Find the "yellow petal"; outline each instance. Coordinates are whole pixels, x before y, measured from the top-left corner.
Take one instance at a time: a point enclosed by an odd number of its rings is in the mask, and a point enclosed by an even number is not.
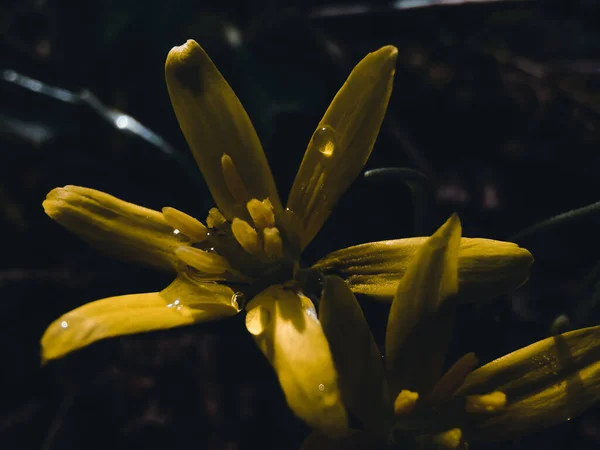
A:
[[[376,441],[366,433],[358,430],[351,430],[347,436],[337,437],[331,437],[323,434],[317,431],[314,431],[307,437],[302,445],[301,450],[372,450],[380,447],[381,443]]]
[[[393,410],[384,371],[382,358],[359,304],[354,295],[340,277],[327,276],[319,305],[319,316],[339,374],[340,386],[345,405],[362,423],[366,430],[384,437],[393,423]]]
[[[458,292],[458,251],[461,235],[461,225],[457,215],[453,215],[443,226],[425,241],[409,264],[406,274],[399,283],[390,311],[386,333],[386,365],[391,391],[394,397],[403,389],[417,392],[422,396],[429,393],[440,376],[454,320],[454,307],[445,301]]]
[[[41,342],[43,362],[62,357],[71,352],[106,338],[183,326],[235,315],[239,311],[234,292],[229,287],[214,283],[197,283],[182,273],[170,286],[160,292],[127,295],[107,298],[86,304],[63,315],[53,322],[44,333]]]
[[[231,220],[238,214],[245,213],[245,204],[239,205],[240,201],[248,201],[254,198],[261,200],[268,198],[274,207],[276,216],[281,213],[282,207],[270,169],[257,134],[246,112],[234,92],[202,48],[194,40],[189,40],[184,44],[171,50],[166,60],[165,71],[167,85],[171,101],[180,126],[207,183],[217,206],[227,219]],[[240,178],[233,174],[237,188],[234,193],[223,174],[234,170]],[[227,154],[234,168],[222,166],[222,158]],[[234,197],[244,196],[247,190],[247,198],[243,199]]]
[[[542,340],[496,360],[472,372],[466,379],[455,395],[456,399],[498,391],[505,393],[507,401],[504,407],[493,413],[472,415],[472,439],[485,440],[503,440],[512,438],[522,433],[562,422],[580,413],[585,409],[600,400],[600,325],[573,331]]]
[[[368,243],[335,251],[316,263],[313,267],[324,271],[338,274],[344,278],[354,293],[367,295],[381,301],[392,302],[398,282],[406,272],[409,262],[427,238],[418,237],[403,239]],[[458,268],[459,286],[459,301],[467,302],[489,299],[515,289],[527,281],[533,258],[530,252],[514,243],[478,238],[462,238],[460,243]]]
[[[308,298],[280,285],[274,285],[257,295],[247,306],[246,327],[253,336],[258,346],[268,359],[276,372],[288,404],[295,414],[311,426],[329,435],[343,434],[347,429],[347,418],[338,387],[338,379],[328,344],[312,303]]]
[[[371,152],[380,128],[388,103],[392,88],[397,51],[394,46],[386,46],[375,52],[369,54],[357,65],[333,100],[312,137],[291,190],[287,206],[294,214],[300,223],[302,249],[313,239],[331,212],[336,202],[361,171]]]
[[[75,186],[66,186],[51,190],[43,204],[45,211],[50,217],[100,250],[124,259],[137,261],[161,268],[174,270],[179,263],[173,252],[174,248],[187,243],[188,239],[180,234],[175,234],[173,229],[165,220],[160,212],[129,203],[102,192],[87,188]]]

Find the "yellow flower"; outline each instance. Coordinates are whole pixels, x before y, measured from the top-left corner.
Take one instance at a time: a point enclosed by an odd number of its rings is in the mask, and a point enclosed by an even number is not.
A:
[[[246,310],[246,327],[276,371],[289,405],[301,419],[331,435],[347,430],[347,415],[340,396],[336,369],[315,308],[303,288],[301,278],[312,279],[306,270],[300,268],[300,254],[319,231],[340,196],[361,171],[373,147],[391,94],[397,50],[390,45],[366,56],[353,71],[329,107],[311,139],[284,209],[259,140],[238,98],[201,47],[193,40],[170,51],[165,67],[168,90],[179,123],[218,207],[210,210],[205,223],[169,206],[159,212],[140,207],[88,188],[69,186],[52,190],[43,205],[48,215],[101,250],[176,273],[175,281],[161,292],[114,297],[89,303],[63,315],[51,324],[42,339],[42,360],[52,360],[104,338],[180,326],[221,318]],[[312,270],[317,274],[333,272],[345,274],[352,289],[385,300],[394,297],[389,285],[395,285],[406,269],[407,261],[424,242],[418,238],[370,244],[339,251],[322,259]],[[460,243],[460,280],[468,299],[492,296],[516,287],[525,282],[532,259],[529,252],[513,244],[480,239],[464,240]]]
[[[600,399],[600,326],[582,329],[545,339],[494,361],[474,371],[479,362],[473,353],[465,354],[442,375],[442,369],[451,335],[457,303],[461,226],[455,214],[433,235],[425,240],[413,258],[397,287],[387,323],[384,363],[356,299],[346,282],[336,276],[326,276],[319,307],[319,315],[338,373],[342,397],[350,412],[360,420],[363,429],[342,437],[328,437],[316,431],[307,438],[302,449],[369,449],[383,442],[409,448],[466,448],[469,442],[511,439],[527,431],[558,423],[568,419]]]

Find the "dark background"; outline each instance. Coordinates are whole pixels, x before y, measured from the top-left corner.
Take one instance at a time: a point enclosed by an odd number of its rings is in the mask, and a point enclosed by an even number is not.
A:
[[[159,290],[169,282],[169,276],[98,254],[45,216],[40,203],[51,188],[68,184],[86,185],[153,209],[171,205],[203,219],[212,201],[179,131],[164,85],[163,63],[170,48],[192,37],[206,49],[247,108],[261,137],[283,199],[287,194],[307,143],[327,105],[351,69],[366,53],[389,43],[400,48],[395,84],[387,117],[367,168],[404,167],[419,170],[431,180],[415,204],[402,175],[359,177],[307,252],[307,262],[350,244],[429,233],[453,211],[460,212],[464,236],[506,239],[537,221],[599,201],[600,85],[600,3],[593,0],[504,1],[454,5],[409,7],[409,2],[335,3],[312,1],[132,1],[21,0],[0,2],[0,249],[0,449],[206,448],[210,449],[297,448],[308,430],[288,411],[274,374],[244,329],[242,316],[212,324],[105,341],[40,369],[39,340],[46,326],[59,315],[83,303],[112,295]],[[515,239],[536,256],[531,282],[514,294],[486,305],[463,308],[449,360],[474,350],[483,363],[546,336],[552,331],[599,324],[598,214],[592,211]],[[507,443],[473,448],[597,449],[600,444],[600,407],[564,424]],[[107,120],[114,109],[129,114],[169,143],[157,145]],[[385,306],[362,303],[378,338],[383,335]],[[45,83],[20,87],[18,73]],[[45,85],[64,88],[78,95],[62,97]]]

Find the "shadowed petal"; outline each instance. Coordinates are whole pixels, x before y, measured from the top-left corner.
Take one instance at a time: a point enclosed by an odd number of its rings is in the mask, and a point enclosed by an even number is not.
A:
[[[319,305],[319,316],[339,374],[340,386],[344,402],[352,413],[361,420],[366,430],[385,438],[393,422],[393,411],[381,355],[366,321],[358,301],[343,280],[334,276],[327,276]]]
[[[406,389],[417,392],[422,396],[430,392],[440,376],[454,320],[454,308],[445,301],[458,292],[458,252],[461,236],[461,227],[459,217],[454,215],[425,242],[409,264],[406,274],[399,283],[390,311],[386,333],[386,365],[392,396],[394,397],[402,390]]]

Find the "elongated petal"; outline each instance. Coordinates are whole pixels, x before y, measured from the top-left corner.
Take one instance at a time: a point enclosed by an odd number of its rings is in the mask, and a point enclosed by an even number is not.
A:
[[[366,433],[358,430],[352,430],[347,436],[335,437],[331,437],[323,434],[317,431],[314,431],[307,437],[302,445],[301,450],[371,450],[379,448],[381,444],[376,441]]]
[[[171,328],[232,316],[239,312],[234,293],[229,287],[214,283],[197,283],[182,273],[170,286],[160,292],[127,295],[107,298],[86,304],[63,315],[53,322],[44,333],[41,342],[43,362],[62,357],[71,352],[105,338]]]
[[[361,420],[366,430],[384,437],[393,423],[393,411],[381,355],[366,321],[358,301],[343,280],[334,276],[327,276],[319,305],[319,316],[339,374],[341,392],[345,404],[356,417]]]
[[[276,215],[283,210],[270,169],[257,134],[246,112],[234,92],[202,48],[194,40],[188,40],[184,45],[172,48],[166,60],[165,70],[166,80],[171,101],[180,126],[207,183],[217,205],[226,218],[230,220],[245,209],[246,202],[253,198],[261,200],[268,198],[274,207]]]
[[[67,186],[51,190],[43,204],[45,211],[50,217],[100,250],[124,259],[132,260],[174,271],[179,263],[173,252],[174,248],[186,244],[188,241],[186,237],[174,233],[174,229],[167,223],[160,212],[129,203],[97,190],[76,186]]]
[[[457,215],[453,215],[439,230],[426,240],[410,263],[405,275],[399,283],[390,311],[386,333],[386,362],[391,390],[393,396],[404,389],[418,392],[422,397],[429,392],[440,377],[454,319],[454,308],[445,301],[458,292],[458,252],[461,235],[461,225]]]
[[[409,262],[427,238],[418,237],[403,239],[368,243],[335,251],[316,263],[313,267],[324,271],[338,274],[344,278],[354,293],[367,295],[381,301],[392,302],[398,282],[406,272]],[[466,302],[484,300],[509,292],[526,282],[529,276],[529,268],[533,261],[533,257],[529,251],[513,243],[479,238],[462,238],[460,243],[458,268],[459,284],[459,300]]]
[[[506,394],[507,402],[506,406],[491,414],[472,415],[471,419],[475,422],[472,433],[473,439],[494,440],[510,439],[520,433],[562,422],[580,413],[586,408],[600,400],[600,326],[577,330],[548,338],[537,342],[494,361],[472,372],[454,396],[459,399],[469,395],[499,391]]]
[[[375,52],[368,54],[353,70],[345,83],[336,95],[317,128],[309,144],[289,196],[287,207],[293,212],[300,223],[302,248],[306,246],[315,236],[331,212],[338,199],[355,179],[364,166],[372,150],[387,107],[392,88],[397,51],[394,46],[386,46]]]
[[[338,378],[327,341],[313,305],[310,299],[280,285],[274,285],[259,294],[247,306],[246,327],[253,336],[260,349],[268,359],[276,372],[288,403],[296,415],[313,427],[329,435],[343,434],[347,429],[347,418],[338,386]]]

